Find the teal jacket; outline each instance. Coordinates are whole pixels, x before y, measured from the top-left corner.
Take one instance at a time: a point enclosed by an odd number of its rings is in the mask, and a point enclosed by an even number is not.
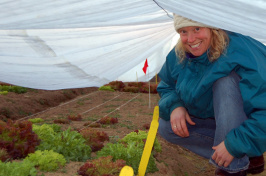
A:
[[[212,94],[212,84],[218,79],[226,76],[233,70],[241,77],[240,84],[239,83],[244,105],[244,110],[249,118],[239,127],[230,131],[226,136],[225,143],[227,150],[235,157],[239,158],[246,154],[250,157],[260,155],[266,151],[266,46],[254,39],[237,33],[228,32],[230,41],[225,54],[219,57],[217,61],[210,63],[207,57],[207,53],[195,58],[186,58],[181,64],[175,53],[174,49],[169,53],[163,66],[159,74],[161,81],[157,88],[157,90],[161,98],[159,102],[159,116],[165,120],[169,120],[171,112],[176,108],[181,106],[185,107],[190,115],[201,118],[209,118],[214,117]]]

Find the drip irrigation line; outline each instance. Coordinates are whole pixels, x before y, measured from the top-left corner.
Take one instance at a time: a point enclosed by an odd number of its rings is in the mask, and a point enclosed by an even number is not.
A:
[[[81,97],[76,98],[67,102],[61,104],[57,106],[47,109],[37,113],[33,114],[17,120],[15,121],[19,121],[32,117],[43,113],[56,108],[70,103],[74,101],[78,100],[93,94],[98,92],[100,91],[97,91],[90,93]]]
[[[118,97],[122,94],[124,93],[120,93],[120,94],[109,100],[104,102],[104,103],[98,105],[86,111],[81,113],[81,115],[82,115],[100,106],[108,102],[113,100],[114,99]]]
[[[120,106],[106,115],[104,117],[105,117],[118,110],[120,110],[120,108],[124,106],[139,96],[141,94],[137,94],[136,96],[129,100],[125,103]],[[84,127],[78,130],[81,131],[86,128],[91,126],[93,124],[99,122],[97,121],[101,121],[99,120],[103,118],[103,117],[99,119],[95,121]]]

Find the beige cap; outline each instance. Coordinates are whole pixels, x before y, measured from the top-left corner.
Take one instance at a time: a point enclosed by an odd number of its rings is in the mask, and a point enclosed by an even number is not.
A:
[[[217,29],[214,27],[210,26],[197,22],[181,16],[176,14],[174,14],[174,26],[176,31],[178,32],[179,29],[185,27],[192,26],[205,27]]]

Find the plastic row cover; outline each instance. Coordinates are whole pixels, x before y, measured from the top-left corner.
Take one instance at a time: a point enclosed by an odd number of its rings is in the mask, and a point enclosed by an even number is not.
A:
[[[130,1],[112,0],[92,0],[88,1],[72,0],[62,0],[58,1],[50,0],[43,1],[29,0],[2,0],[0,7],[0,81],[16,85],[33,88],[50,90],[99,86],[115,80],[128,81],[147,81],[159,72],[167,54],[174,46],[178,37],[173,27],[172,12],[176,13],[207,24],[245,34],[257,38],[262,42],[266,42],[265,27],[265,20],[261,18],[266,16],[265,1],[257,0],[251,1],[256,5],[250,4],[250,1],[239,0],[237,4],[228,0],[220,2],[212,1],[191,1],[157,0],[157,2],[150,0],[134,0]],[[148,58],[148,72],[146,76],[142,70],[146,58]],[[243,14],[251,14],[246,16]]]

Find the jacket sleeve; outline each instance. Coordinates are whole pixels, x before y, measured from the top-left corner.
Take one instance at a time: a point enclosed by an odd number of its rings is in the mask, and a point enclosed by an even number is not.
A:
[[[242,123],[239,127],[230,131],[227,135],[225,141],[225,145],[229,152],[230,153],[237,158],[242,157],[246,154],[247,156],[252,157],[262,155],[266,150],[266,70],[266,47],[262,44],[254,43],[257,45],[249,45],[249,47],[256,46],[252,48],[253,54],[258,57],[243,55],[239,58],[240,68],[236,70],[241,77],[239,85],[243,100],[244,110],[247,115],[248,119]]]
[[[159,104],[159,117],[164,119],[165,120],[170,120],[170,116],[172,111],[176,108],[182,106],[183,106],[183,104],[180,98],[176,92],[175,87],[177,81],[178,73],[180,65],[179,66],[175,55],[174,50],[172,50],[167,57],[166,61],[163,66],[160,72],[159,71],[159,76],[161,80],[157,88],[157,91],[160,97]]]

